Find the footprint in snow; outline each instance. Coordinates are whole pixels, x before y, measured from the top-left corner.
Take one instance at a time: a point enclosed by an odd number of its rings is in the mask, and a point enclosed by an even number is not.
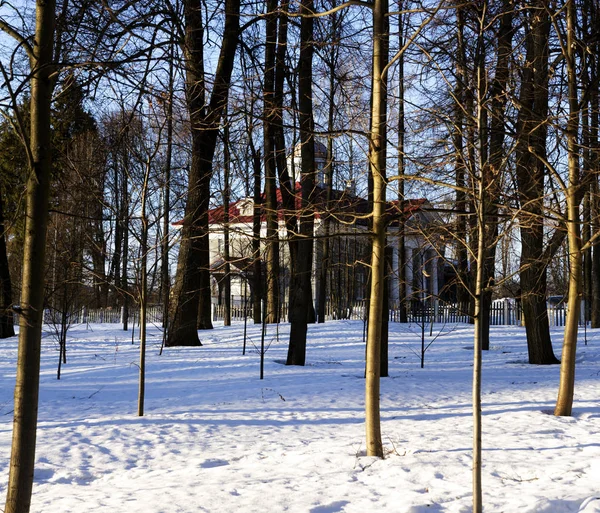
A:
[[[209,459],[200,464],[201,469],[202,468],[211,468],[229,465],[229,463],[227,460],[217,459]]]
[[[583,501],[579,509],[579,513],[600,513],[600,495],[595,497],[591,497]]]

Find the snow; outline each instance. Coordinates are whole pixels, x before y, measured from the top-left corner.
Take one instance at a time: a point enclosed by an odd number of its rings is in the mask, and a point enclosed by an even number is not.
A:
[[[49,334],[43,340],[38,440],[32,512],[56,513],[79,512],[234,512],[363,513],[373,511],[417,513],[459,513],[471,511],[471,387],[473,327],[467,325],[447,326],[427,350],[424,369],[419,368],[420,328],[390,323],[390,377],[381,379],[382,430],[387,458],[381,460],[365,456],[363,323],[359,321],[338,321],[310,326],[306,367],[285,367],[289,325],[268,327],[264,380],[259,380],[259,326],[249,325],[248,353],[242,357],[243,324],[201,332],[202,348],[169,348],[159,357],[160,329],[151,327],[147,359],[146,417],[137,418],[138,345],[131,345],[131,335],[114,325],[76,326],[70,332],[61,381],[56,380],[58,346]],[[552,415],[559,377],[559,366],[528,366],[524,327],[492,327],[491,349],[483,357],[483,475],[484,511],[497,513],[600,512],[600,331],[587,331],[588,346],[580,334],[574,417],[558,419]],[[0,496],[5,498],[9,460],[17,341],[15,337],[0,343]],[[556,352],[560,354],[561,330],[552,331]]]

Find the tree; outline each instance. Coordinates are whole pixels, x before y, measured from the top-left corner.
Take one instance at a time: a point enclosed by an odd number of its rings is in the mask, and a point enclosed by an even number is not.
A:
[[[519,110],[516,129],[516,172],[520,207],[519,214],[521,242],[521,301],[526,328],[530,364],[558,364],[552,348],[546,304],[546,272],[547,260],[544,253],[544,226],[542,221],[544,209],[544,181],[546,174],[548,99],[548,72],[550,20],[546,4],[543,0],[535,0],[526,12],[527,18],[525,25],[525,62],[521,70],[521,87],[519,95]]]
[[[398,267],[397,272],[399,287],[398,293],[399,297],[400,318],[400,322],[406,323],[408,321],[407,306],[407,298],[406,247],[405,243],[406,237],[405,200],[405,182],[404,178],[406,165],[405,164],[405,108],[404,104],[405,98],[405,58],[403,53],[398,59],[398,141],[397,145],[398,161],[398,207],[399,211],[398,226]],[[404,0],[398,0],[398,6],[399,10],[398,19],[398,48],[404,47],[404,32],[406,28],[405,16],[403,14]]]
[[[313,46],[314,4],[312,0],[302,0],[300,14],[306,15],[301,18],[301,32],[299,62],[298,93],[298,100],[300,124],[301,164],[301,194],[299,218],[299,234],[296,244],[297,253],[295,265],[292,270],[290,293],[290,335],[286,365],[305,365],[306,343],[309,315],[312,308],[312,292],[311,283],[314,241],[314,215],[312,203],[315,184],[315,154],[312,84],[312,64],[314,50]]]
[[[388,5],[386,0],[375,0],[373,4],[373,43],[371,129],[369,136],[369,171],[373,182],[372,221],[371,288],[370,294],[368,322],[365,391],[365,411],[367,455],[372,456],[383,457],[383,447],[381,437],[379,396],[380,384],[380,368],[383,297],[385,261],[386,215],[386,154],[387,92],[386,69],[388,61]]]
[[[279,261],[280,257],[279,244],[279,227],[276,176],[275,143],[274,139],[275,107],[273,103],[275,83],[275,65],[277,34],[277,20],[276,11],[278,0],[269,0],[266,4],[267,8],[265,32],[265,40],[263,99],[264,118],[263,127],[263,152],[265,175],[265,194],[264,211],[266,219],[266,249],[265,253],[266,279],[266,323],[279,323],[280,300],[279,283]]]
[[[569,254],[569,280],[568,309],[565,325],[558,397],[554,413],[558,416],[570,416],[572,412],[575,378],[575,364],[578,328],[581,307],[582,279],[582,245],[580,229],[580,215],[579,211],[580,201],[578,192],[581,186],[580,177],[579,157],[580,147],[578,143],[579,121],[580,117],[577,84],[576,56],[575,58],[576,40],[575,30],[576,22],[576,9],[574,0],[568,0],[566,7],[566,40],[562,45],[567,71],[568,95],[569,110],[566,135],[567,136],[568,180],[565,189],[565,193],[567,209],[567,230]]]
[[[30,167],[27,186],[26,228],[23,261],[22,292],[20,306],[19,346],[15,392],[14,422],[5,513],[27,513],[30,509],[35,457],[41,340],[43,309],[43,281],[51,167],[50,112],[54,82],[53,74],[54,68],[53,52],[55,13],[55,0],[42,1],[36,3],[36,17],[34,45],[30,45],[26,39],[2,22],[1,28],[17,38],[26,49],[30,60],[31,106],[28,152]]]
[[[487,124],[483,136],[489,136],[485,142],[489,148],[486,154],[486,161],[482,163],[485,170],[485,186],[486,190],[484,244],[485,249],[483,275],[482,280],[483,292],[481,308],[482,336],[482,350],[489,350],[490,344],[489,336],[490,328],[489,323],[492,300],[493,285],[495,281],[496,257],[496,250],[499,233],[499,204],[501,200],[501,185],[506,163],[505,138],[507,91],[509,79],[509,65],[512,48],[513,29],[512,25],[513,15],[513,6],[511,0],[503,0],[499,16],[500,20],[496,38],[497,42],[497,53],[494,77],[492,81],[487,102],[490,106],[485,105],[481,122]]]
[[[206,103],[206,90],[203,47],[204,28],[201,2],[196,0],[186,0],[184,4],[185,18],[185,34],[184,51],[186,71],[186,96],[192,132],[192,158],[188,180],[188,189],[175,282],[173,287],[169,329],[165,346],[193,346],[201,345],[196,328],[212,329],[210,290],[208,232],[208,211],[213,162],[220,122],[228,99],[229,89],[238,40],[240,0],[226,0],[225,5],[225,23],[221,47],[210,100]]]

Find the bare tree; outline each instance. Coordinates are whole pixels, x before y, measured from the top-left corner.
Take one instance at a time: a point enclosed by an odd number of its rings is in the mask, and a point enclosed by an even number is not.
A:
[[[300,13],[307,15],[302,17],[301,24],[298,88],[298,100],[300,124],[301,164],[301,209],[299,215],[299,234],[297,242],[297,259],[292,272],[292,282],[290,290],[290,337],[286,365],[305,365],[306,343],[309,314],[312,308],[312,289],[311,285],[314,239],[314,212],[312,204],[315,184],[315,156],[312,84],[313,46],[313,33],[314,19],[311,15],[314,11],[314,4],[312,0],[302,0]]]
[[[526,12],[525,35],[526,61],[522,68],[521,87],[519,97],[520,106],[517,122],[516,171],[520,204],[519,216],[521,231],[521,299],[526,328],[530,363],[539,364],[549,364],[558,363],[552,348],[546,304],[546,271],[547,261],[544,257],[544,236],[543,217],[544,181],[547,171],[546,166],[548,119],[548,62],[550,22],[546,4],[543,0],[536,0]]]
[[[186,93],[192,132],[192,160],[189,172],[188,195],[183,223],[176,279],[173,287],[169,330],[165,346],[201,345],[196,328],[207,329],[212,328],[210,290],[208,229],[208,211],[213,161],[220,123],[228,98],[229,88],[238,39],[240,2],[236,0],[226,0],[225,5],[225,22],[222,42],[210,100],[206,103],[206,90],[203,47],[204,26],[201,1],[186,0],[184,4],[185,16],[185,43],[184,48],[186,72]]]
[[[369,168],[373,183],[372,224],[371,288],[369,306],[366,365],[365,396],[365,411],[367,455],[372,456],[383,457],[383,447],[381,437],[379,392],[380,388],[380,368],[383,297],[385,261],[386,213],[386,155],[387,91],[386,68],[388,61],[388,39],[389,35],[388,8],[387,0],[375,0],[373,6],[373,45],[371,131],[369,137]]]
[[[55,12],[55,0],[40,1],[36,4],[36,19],[34,45],[2,20],[0,27],[14,37],[27,51],[30,62],[31,103],[30,130],[27,149],[30,165],[27,188],[27,216],[23,262],[22,291],[20,307],[19,347],[16,382],[13,432],[5,513],[28,513],[30,509],[35,457],[42,321],[43,313],[44,267],[51,165],[50,120],[50,110],[53,90],[55,81],[53,77],[54,67],[53,55]]]
[[[579,106],[576,61],[575,53],[576,45],[575,27],[577,22],[575,0],[568,0],[566,6],[566,39],[562,45],[567,71],[569,113],[566,132],[568,157],[568,181],[564,190],[567,207],[567,231],[569,254],[569,288],[567,317],[565,326],[558,396],[554,413],[558,416],[570,416],[572,412],[575,378],[575,362],[583,280],[582,269],[582,245],[580,229],[580,197],[578,193],[581,186],[579,159],[580,146],[578,140],[580,110]]]

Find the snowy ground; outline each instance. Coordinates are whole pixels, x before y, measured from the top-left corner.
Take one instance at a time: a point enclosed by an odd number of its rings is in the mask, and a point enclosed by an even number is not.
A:
[[[387,457],[383,460],[365,457],[362,322],[340,321],[310,327],[306,368],[284,366],[288,326],[281,325],[278,341],[274,327],[269,327],[264,380],[259,380],[258,329],[249,325],[248,355],[241,356],[243,324],[201,333],[204,347],[168,349],[159,357],[160,332],[152,328],[148,351],[146,417],[136,417],[138,345],[131,345],[131,335],[108,325],[78,326],[69,332],[68,359],[60,381],[56,381],[57,347],[51,336],[44,337],[43,348],[37,458],[32,511],[37,513],[98,512],[120,513],[229,512],[367,513],[373,511],[398,512],[466,512],[471,510],[471,398],[472,326],[452,326],[428,348],[424,369],[419,368],[419,327],[390,323],[390,377],[382,380],[382,429]],[[568,512],[600,512],[600,331],[587,331],[588,346],[580,336],[574,417],[552,417],[560,368],[527,366],[523,327],[496,327],[492,333],[492,348],[484,357],[483,412],[484,510],[491,513]],[[10,446],[16,338],[0,342],[0,502],[5,497]],[[552,332],[560,354],[561,332]]]

